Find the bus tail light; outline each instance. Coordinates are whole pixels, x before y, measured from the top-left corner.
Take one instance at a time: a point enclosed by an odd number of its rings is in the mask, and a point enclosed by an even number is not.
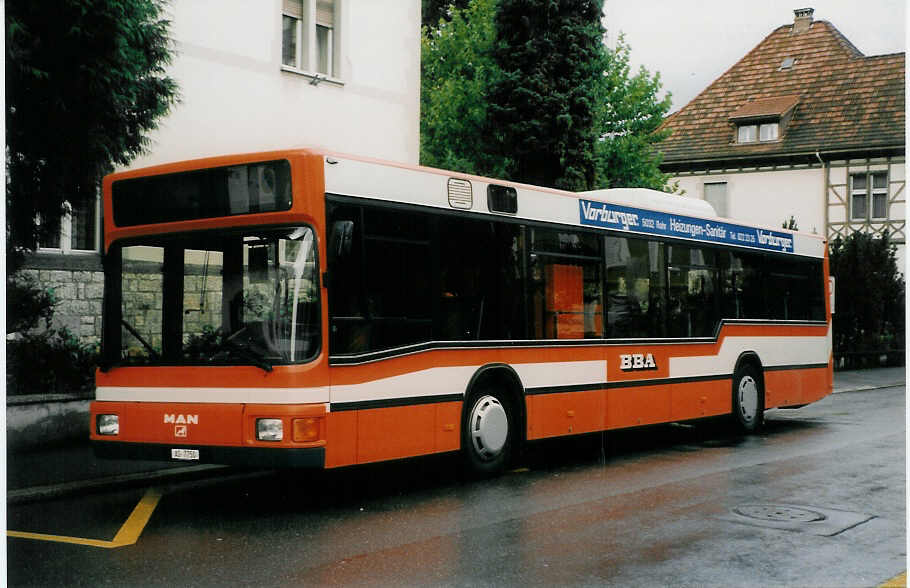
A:
[[[273,418],[261,418],[256,420],[256,438],[260,441],[271,441],[275,442],[283,440],[283,423],[281,419]]]
[[[293,419],[293,442],[313,442],[319,440],[320,434],[320,419],[315,417],[309,417],[305,418],[299,418]]]
[[[111,436],[119,435],[119,416],[115,414],[98,414],[96,417],[96,430],[98,435]]]

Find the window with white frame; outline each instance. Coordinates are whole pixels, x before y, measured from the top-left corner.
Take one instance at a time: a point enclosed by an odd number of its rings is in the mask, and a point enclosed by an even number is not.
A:
[[[714,182],[704,184],[704,199],[713,206],[718,216],[725,217],[728,215],[727,196],[727,182]]]
[[[756,142],[757,138],[757,125],[740,125],[738,128],[737,143],[747,143]]]
[[[885,219],[888,215],[888,178],[886,172],[871,172],[850,175],[850,220]]]
[[[297,70],[319,74],[329,77],[338,77],[336,49],[336,20],[338,0],[283,0],[282,11],[282,65]]]
[[[39,243],[39,250],[55,250],[62,253],[81,252],[95,252],[99,250],[100,244],[100,232],[101,218],[99,201],[96,199],[81,205],[66,204],[70,212],[61,216],[59,232]]]
[[[767,122],[769,123],[739,125],[737,128],[737,143],[767,142],[779,140],[780,128],[780,122]]]
[[[766,141],[774,141],[778,139],[779,133],[779,123],[775,122],[771,123],[764,123],[759,126],[759,140],[763,142]]]

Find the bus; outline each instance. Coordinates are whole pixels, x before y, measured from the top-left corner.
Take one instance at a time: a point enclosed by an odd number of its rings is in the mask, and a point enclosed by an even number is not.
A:
[[[112,174],[104,179],[104,288],[102,354],[91,411],[90,439],[98,457],[282,467],[330,468],[458,451],[469,470],[482,474],[500,472],[528,441],[725,415],[746,434],[760,429],[766,409],[802,407],[832,392],[831,299],[826,241],[817,235],[753,226],[718,217],[707,202],[644,189],[613,189],[576,193],[309,149],[299,149],[194,160]]]

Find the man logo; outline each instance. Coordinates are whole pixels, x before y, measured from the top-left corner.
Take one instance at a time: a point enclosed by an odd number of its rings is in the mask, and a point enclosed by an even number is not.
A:
[[[656,370],[657,368],[655,361],[651,353],[645,354],[620,354],[620,368],[622,371],[641,370]]]
[[[198,424],[200,416],[192,414],[182,415],[184,414],[164,414],[164,424]]]

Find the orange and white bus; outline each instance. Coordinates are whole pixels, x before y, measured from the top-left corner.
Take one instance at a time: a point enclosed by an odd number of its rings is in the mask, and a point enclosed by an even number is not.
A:
[[[574,193],[311,150],[301,149],[196,160],[114,174],[104,179],[105,287],[103,354],[91,416],[91,440],[98,456],[269,466],[335,467],[461,450],[467,465],[479,472],[500,471],[525,441],[728,414],[747,433],[761,426],[765,409],[802,406],[832,392],[831,315],[826,242],[818,236],[719,219],[706,202],[638,188]]]

